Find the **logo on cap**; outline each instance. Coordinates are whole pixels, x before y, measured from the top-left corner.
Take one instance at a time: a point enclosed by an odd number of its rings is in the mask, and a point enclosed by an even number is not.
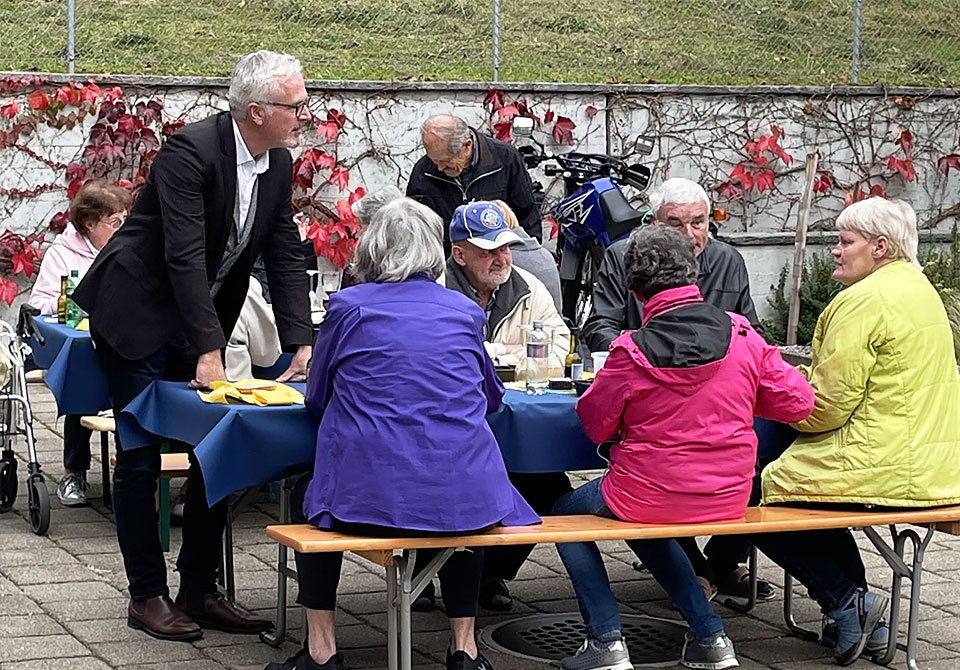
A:
[[[487,228],[492,229],[498,229],[502,224],[502,219],[499,213],[494,208],[487,208],[482,211],[480,219],[482,224]]]

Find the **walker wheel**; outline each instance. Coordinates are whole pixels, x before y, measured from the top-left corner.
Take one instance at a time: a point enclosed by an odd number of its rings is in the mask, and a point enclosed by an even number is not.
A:
[[[48,490],[42,475],[32,475],[28,481],[29,504],[28,505],[31,528],[36,535],[45,535],[49,527],[50,519],[50,503]]]
[[[16,500],[18,486],[17,471],[18,464],[11,451],[5,451],[0,462],[0,513],[4,513],[11,510]]]

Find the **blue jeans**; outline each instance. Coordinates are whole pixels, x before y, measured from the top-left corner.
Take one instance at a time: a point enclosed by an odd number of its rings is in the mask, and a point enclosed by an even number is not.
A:
[[[639,558],[675,603],[697,639],[708,639],[724,633],[722,622],[708,601],[688,558],[674,539],[628,540],[627,545]],[[604,633],[621,630],[619,610],[597,545],[593,542],[556,544],[558,551],[575,589],[581,614],[589,637],[597,637]],[[609,518],[617,518],[607,506],[602,496],[600,485],[603,478],[597,478],[566,495],[556,503],[553,512],[558,515],[590,514]]]

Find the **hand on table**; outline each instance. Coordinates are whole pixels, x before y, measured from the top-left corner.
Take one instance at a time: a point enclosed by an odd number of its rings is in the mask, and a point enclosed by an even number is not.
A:
[[[213,381],[226,381],[226,377],[219,349],[199,355],[197,363],[195,378],[189,382],[189,388],[197,390],[211,391]]]
[[[287,370],[278,377],[276,381],[281,382],[288,382],[286,381],[299,382],[306,381],[308,368],[312,353],[310,345],[301,345],[292,358],[291,363]]]

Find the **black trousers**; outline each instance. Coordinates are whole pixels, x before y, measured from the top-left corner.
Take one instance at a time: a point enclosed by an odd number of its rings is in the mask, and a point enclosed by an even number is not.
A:
[[[160,472],[160,443],[127,450],[118,440],[113,495],[117,534],[132,598],[139,599],[169,594],[166,577],[167,568],[159,538],[155,495]],[[182,530],[183,541],[177,563],[182,591],[198,594],[216,592],[217,572],[220,564],[222,536],[226,521],[227,499],[222,500],[212,507],[207,506],[204,482],[198,464],[191,454]],[[185,344],[171,344],[143,359],[129,360],[120,355],[94,330],[91,334],[108,383],[112,406],[116,415],[154,380],[188,381],[194,377],[197,359],[185,353]]]
[[[545,516],[551,514],[554,506],[559,499],[573,490],[568,477],[563,471],[554,473],[509,473],[509,479],[517,490],[538,515]],[[516,546],[494,547],[487,548],[484,559],[483,572],[484,579],[513,580],[536,545],[518,545]],[[446,591],[443,597],[446,601]]]
[[[464,618],[475,617],[477,613],[477,603],[484,552],[483,548],[473,548],[468,550],[455,552],[438,572],[446,613],[449,618]],[[335,610],[337,590],[340,578],[343,554],[339,552],[322,553],[295,553],[299,590],[297,603],[309,609],[331,611]],[[389,537],[424,536],[425,532],[362,524],[337,522],[333,530],[350,534]],[[311,478],[309,473],[298,480],[291,494],[291,517],[297,523],[307,523],[302,510],[305,492]],[[416,568],[426,566],[441,550],[418,550]]]
[[[64,448],[63,463],[65,468],[74,473],[82,473],[88,471],[91,466],[90,442],[92,431],[80,424],[81,415],[65,415],[64,420]]]

